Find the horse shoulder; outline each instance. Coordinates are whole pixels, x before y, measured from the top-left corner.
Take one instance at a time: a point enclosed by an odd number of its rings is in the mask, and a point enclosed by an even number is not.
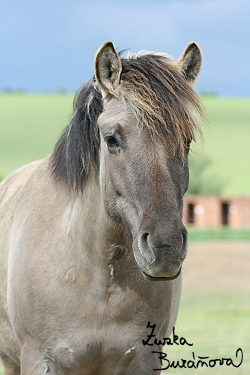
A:
[[[7,202],[9,198],[13,198],[13,195],[17,192],[26,184],[30,177],[37,167],[41,164],[42,160],[37,160],[39,161],[32,162],[21,167],[9,175],[8,177],[4,179],[0,185],[0,207],[4,207],[2,206]]]
[[[19,195],[22,196],[22,188],[27,184],[35,170],[36,170],[42,162],[41,160],[26,165],[15,171],[1,182],[0,187],[0,277],[1,281],[0,286],[0,353],[2,349],[6,355],[13,360],[14,363],[18,364],[19,352],[19,346],[16,340],[16,338],[11,326],[9,314],[9,310],[7,300],[7,280],[10,239],[11,228],[18,207]]]

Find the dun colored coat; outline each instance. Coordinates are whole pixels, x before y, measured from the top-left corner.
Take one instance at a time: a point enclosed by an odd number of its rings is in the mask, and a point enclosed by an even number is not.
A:
[[[160,353],[163,347],[143,345],[149,333],[148,324],[156,324],[155,337],[162,338],[170,334],[176,319],[181,291],[181,269],[188,247],[187,232],[182,222],[183,196],[188,186],[188,153],[190,143],[198,130],[197,113],[202,115],[202,108],[192,86],[200,70],[202,56],[196,43],[190,43],[180,58],[175,62],[163,54],[141,53],[123,58],[116,52],[111,42],[105,42],[95,56],[95,77],[79,91],[76,97],[73,115],[50,157],[23,167],[4,180],[0,186],[0,353],[6,375],[145,375],[160,374]]]

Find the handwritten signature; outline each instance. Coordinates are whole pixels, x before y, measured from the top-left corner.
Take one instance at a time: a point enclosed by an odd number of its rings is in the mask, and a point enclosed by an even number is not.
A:
[[[142,342],[144,346],[147,345],[151,346],[156,345],[164,346],[165,345],[184,345],[193,346],[193,343],[188,343],[186,339],[184,337],[180,337],[179,339],[179,336],[175,334],[175,327],[173,327],[173,341],[171,338],[165,337],[161,339],[158,339],[154,333],[156,326],[156,324],[152,324],[152,326],[149,321],[146,328],[150,328],[152,329],[149,335],[147,335],[148,339],[146,340],[142,340]],[[153,338],[154,338],[154,340],[150,340]]]
[[[241,347],[236,350],[237,365],[232,358],[218,358],[212,359],[208,356],[196,356],[194,352],[192,352],[192,359],[188,359],[172,360],[168,359],[168,355],[160,351],[151,351],[152,354],[158,354],[161,365],[161,369],[153,369],[154,371],[165,370],[172,368],[192,368],[197,369],[200,367],[209,367],[211,368],[217,365],[221,366],[224,365],[228,366],[239,367],[243,362],[243,351]],[[148,321],[147,328],[151,328],[151,332],[147,335],[147,339],[142,341],[143,345],[153,346],[154,345],[160,346],[169,345],[184,345],[193,346],[193,343],[189,343],[184,337],[179,337],[175,332],[175,327],[173,327],[173,339],[166,337],[161,338],[157,338],[155,334],[156,324],[151,324]]]

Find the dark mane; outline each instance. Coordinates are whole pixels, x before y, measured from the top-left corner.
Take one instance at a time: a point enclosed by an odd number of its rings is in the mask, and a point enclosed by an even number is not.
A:
[[[197,112],[201,117],[205,117],[203,109],[198,96],[190,85],[185,79],[178,67],[166,56],[154,54],[141,54],[122,59],[121,87],[123,88],[125,98],[131,105],[139,124],[147,126],[153,136],[160,137],[167,146],[170,153],[175,154],[177,150],[183,153],[187,143],[195,138],[195,133],[200,131],[197,119]],[[78,191],[82,189],[84,183],[91,172],[99,170],[99,132],[97,124],[97,120],[103,109],[102,97],[93,80],[84,85],[76,95],[74,102],[74,113],[56,145],[50,161],[53,176],[56,180],[64,182],[68,186]]]
[[[84,182],[92,170],[98,170],[99,162],[99,133],[97,124],[97,120],[103,109],[102,98],[100,92],[96,89],[93,81],[90,81],[79,90],[74,99],[74,112],[68,124],[56,145],[53,153],[51,156],[50,163],[53,175],[56,180],[64,182],[68,186],[76,190],[82,190]]]

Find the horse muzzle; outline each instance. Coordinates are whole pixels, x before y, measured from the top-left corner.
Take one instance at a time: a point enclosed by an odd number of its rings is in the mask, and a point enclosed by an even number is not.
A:
[[[181,235],[174,237],[172,243],[164,244],[159,240],[156,244],[161,246],[155,246],[151,241],[149,233],[144,233],[139,236],[137,241],[135,241],[133,245],[134,257],[145,278],[151,281],[156,281],[173,280],[179,276],[181,272],[183,262],[187,254],[188,242],[188,235],[186,229],[182,231]]]

